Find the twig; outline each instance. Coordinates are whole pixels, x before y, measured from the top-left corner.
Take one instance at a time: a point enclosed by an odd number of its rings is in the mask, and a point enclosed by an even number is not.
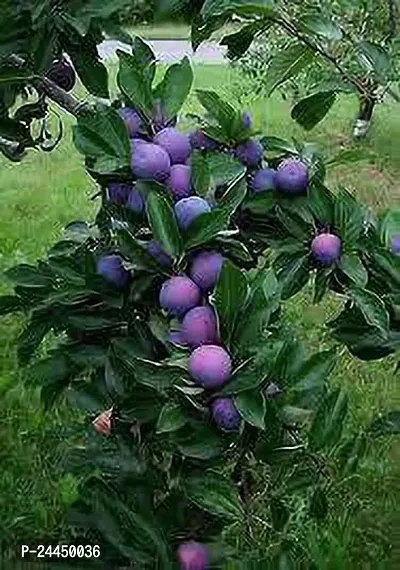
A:
[[[81,101],[65,91],[48,78],[36,75],[29,81],[35,88],[39,94],[44,94],[63,109],[76,117],[78,117],[89,109],[89,104]],[[9,61],[17,67],[20,68],[26,65],[25,60],[17,55],[13,54],[9,57]]]

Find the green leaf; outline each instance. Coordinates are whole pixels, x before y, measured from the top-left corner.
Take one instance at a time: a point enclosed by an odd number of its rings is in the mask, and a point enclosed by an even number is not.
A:
[[[316,183],[310,185],[308,191],[308,202],[310,210],[320,223],[333,224],[334,218],[334,204],[333,197],[328,188],[321,184]]]
[[[277,151],[291,154],[295,156],[299,154],[299,151],[296,145],[291,141],[287,141],[287,140],[272,136],[263,136],[260,141],[266,151]]]
[[[256,341],[262,338],[262,334],[270,319],[273,312],[279,308],[280,298],[280,288],[273,270],[262,271],[262,269],[252,283],[250,289],[247,302],[241,309],[238,307],[239,316],[233,342],[235,350],[238,354],[244,354],[253,349]]]
[[[291,117],[301,125],[306,130],[311,130],[325,117],[333,105],[336,99],[336,91],[320,91],[301,100],[294,106],[291,113]]]
[[[234,520],[241,520],[244,515],[244,510],[235,487],[232,481],[213,471],[207,471],[201,475],[197,475],[187,478],[184,483],[184,489],[188,499],[201,508],[216,516],[219,516]]]
[[[273,9],[276,5],[275,0],[205,0],[201,12],[202,15],[206,20],[225,13],[250,14],[268,15],[272,13]]]
[[[66,37],[65,47],[72,60],[72,62],[83,84],[92,95],[105,99],[109,97],[108,82],[108,74],[107,69],[100,59],[98,54],[96,41],[89,35],[83,37],[69,30],[69,34]]]
[[[361,149],[358,148],[354,149],[341,151],[330,159],[326,161],[326,166],[329,166],[331,168],[345,164],[349,164],[360,161],[365,160],[371,160],[375,158],[375,154],[367,151],[366,149]]]
[[[120,251],[124,257],[129,260],[129,265],[138,270],[143,270],[153,272],[162,269],[154,258],[148,254],[145,248],[134,236],[128,229],[120,229],[116,231],[116,237],[119,245]]]
[[[234,214],[239,206],[241,205],[245,198],[247,193],[247,185],[246,180],[243,173],[242,175],[234,181],[229,185],[226,191],[220,199],[218,205],[222,209],[230,215]]]
[[[310,270],[309,266],[308,255],[304,255],[304,250],[298,250],[298,251],[279,254],[274,263],[274,267],[282,292],[282,299],[288,299],[297,293],[308,283]]]
[[[384,78],[391,68],[391,62],[389,54],[384,47],[375,43],[366,40],[362,40],[357,46],[357,55],[360,63],[367,71],[376,73],[379,77]]]
[[[315,56],[312,50],[307,46],[301,43],[293,43],[288,45],[285,49],[280,50],[271,60],[266,71],[266,80],[263,87],[268,98],[272,94],[274,90],[288,80],[296,76],[307,66],[312,62]]]
[[[290,518],[290,514],[288,508],[282,500],[278,498],[272,497],[270,501],[270,507],[272,523],[274,530],[278,532],[282,532]]]
[[[177,433],[176,442],[178,449],[182,455],[196,459],[203,460],[211,459],[220,456],[223,450],[222,442],[219,435],[209,426],[199,423],[193,424],[185,426],[181,431]]]
[[[220,325],[220,332],[222,341],[228,346],[230,345],[231,336],[234,330],[239,313],[238,308],[242,307],[246,303],[248,292],[248,285],[245,272],[236,267],[232,262],[226,260],[221,271],[218,282],[216,286],[213,298],[214,306],[216,307]]]
[[[97,105],[95,109],[88,111],[84,115],[80,115],[77,121],[77,125],[73,127],[73,135],[74,143],[78,151],[87,157],[95,160],[94,171],[106,174],[122,169],[130,169],[130,164],[131,152],[127,130],[122,119],[116,110],[110,107],[102,105]]]
[[[18,360],[20,365],[23,366],[27,365],[30,361],[46,335],[52,329],[52,324],[51,320],[46,320],[38,318],[32,318],[18,338]]]
[[[140,384],[145,385],[158,391],[163,391],[173,387],[175,383],[179,383],[183,379],[190,380],[186,370],[177,366],[154,362],[140,357],[142,351],[139,347],[137,341],[127,342],[113,339],[112,344],[113,352],[121,368],[127,375],[131,375],[134,380]]]
[[[329,510],[328,501],[325,491],[321,487],[317,487],[311,498],[309,510],[310,516],[314,518],[319,521],[326,519]]]
[[[227,45],[227,55],[228,59],[233,60],[238,59],[244,55],[251,45],[255,37],[256,33],[260,30],[260,26],[256,23],[252,23],[242,27],[239,31],[223,37],[223,38],[220,42],[221,45]]]
[[[330,15],[324,15],[320,12],[311,12],[299,18],[299,24],[309,32],[330,41],[340,41],[342,38],[342,33],[339,27],[334,22]]]
[[[191,168],[192,185],[195,192],[197,196],[205,197],[208,193],[210,189],[211,180],[209,167],[208,162],[206,157],[202,151],[197,150],[192,153],[190,160]]]
[[[187,249],[191,249],[200,246],[209,242],[216,238],[219,233],[227,229],[229,225],[230,217],[229,213],[223,209],[214,209],[213,211],[205,213],[198,217],[189,228],[186,234],[186,241],[185,246]]]
[[[224,133],[229,136],[234,125],[236,116],[236,111],[234,107],[220,97],[216,92],[207,90],[198,90],[196,92],[198,98],[203,107],[216,119],[222,128],[223,132]]]
[[[20,285],[25,287],[34,288],[51,287],[53,284],[53,277],[50,275],[45,273],[33,265],[21,264],[13,267],[6,271],[4,275],[9,280],[13,282],[16,286]]]
[[[159,243],[163,250],[174,258],[178,257],[182,251],[182,240],[176,219],[174,211],[167,198],[156,193],[150,193],[146,202],[146,209],[150,224],[155,240]]]
[[[374,420],[371,424],[368,429],[368,434],[374,437],[396,435],[400,435],[400,410],[391,410],[384,415]]]
[[[179,404],[167,403],[163,408],[158,419],[156,431],[159,435],[161,433],[172,432],[178,430],[184,426],[187,422],[187,418]]]
[[[325,384],[327,379],[334,369],[338,361],[338,356],[334,350],[328,350],[313,355],[302,365],[296,376],[296,384],[293,386],[292,391],[294,398],[294,403],[297,407],[314,408],[324,391]]]
[[[309,444],[311,449],[315,452],[323,449],[330,450],[339,442],[347,415],[348,409],[348,396],[339,388],[327,394],[319,406],[310,429],[309,436]]]
[[[181,62],[169,66],[162,81],[156,88],[155,93],[155,97],[161,99],[162,108],[165,115],[168,120],[176,116],[181,109],[189,94],[193,83],[193,73],[188,56],[184,57]]]
[[[265,428],[266,402],[264,394],[258,390],[248,391],[242,392],[235,396],[235,405],[243,419],[254,427],[264,430]]]
[[[9,295],[0,296],[0,315],[5,315],[21,311],[23,307],[21,300],[18,296]]]
[[[387,210],[379,220],[378,228],[381,240],[386,247],[390,247],[390,243],[393,236],[400,233],[400,209],[392,209]]]
[[[352,195],[347,190],[342,188],[338,194],[336,194],[334,204],[334,223],[337,230],[342,241],[344,250],[347,251],[354,249],[357,244],[362,228],[363,218],[360,206]]]
[[[329,282],[331,274],[331,271],[329,270],[318,268],[315,277],[314,285],[314,289],[313,304],[317,304],[320,303],[328,289]]]
[[[266,214],[271,211],[276,202],[275,201],[275,197],[273,193],[268,191],[263,192],[259,192],[249,196],[245,201],[243,205],[243,208],[255,214],[261,215]]]
[[[153,100],[152,96],[151,87],[148,76],[146,76],[145,69],[141,63],[136,57],[118,50],[120,62],[117,78],[118,86],[132,107],[139,110],[146,116],[151,117]]]
[[[342,255],[339,262],[339,266],[344,273],[354,282],[354,284],[360,287],[364,287],[367,285],[368,277],[368,273],[365,267],[360,258],[359,254],[354,252],[355,253],[346,253]]]
[[[207,161],[211,177],[216,187],[221,186],[232,182],[245,173],[245,167],[235,158],[228,154],[220,152],[214,152],[207,155]]]
[[[353,287],[349,289],[349,295],[350,297],[361,311],[368,324],[378,329],[383,335],[387,336],[389,328],[389,316],[383,300],[379,298],[379,296],[372,292],[358,287]]]

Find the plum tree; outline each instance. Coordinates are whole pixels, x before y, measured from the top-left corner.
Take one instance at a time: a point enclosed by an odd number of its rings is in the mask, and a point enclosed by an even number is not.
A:
[[[352,426],[347,423],[349,403],[345,390],[328,380],[340,356],[342,343],[355,358],[375,361],[395,354],[399,347],[399,257],[393,249],[393,237],[400,235],[399,216],[391,211],[374,216],[346,188],[333,192],[325,184],[326,162],[313,146],[265,135],[258,140],[236,104],[207,89],[195,92],[208,117],[198,118],[186,142],[204,134],[205,141],[190,146],[187,164],[172,165],[167,151],[154,140],[177,120],[194,77],[187,57],[169,67],[156,84],[155,57],[149,45],[135,37],[131,53],[119,52],[118,97],[107,105],[98,103],[81,108],[75,99],[74,143],[84,158],[87,172],[99,187],[99,210],[93,223],[73,221],[59,240],[37,264],[20,264],[5,273],[15,286],[12,293],[0,297],[0,314],[25,313],[27,323],[17,342],[20,365],[30,365],[45,404],[52,407],[65,392],[88,416],[88,432],[70,452],[64,468],[79,480],[79,495],[69,512],[73,535],[83,540],[95,536],[109,567],[138,565],[147,570],[197,564],[219,566],[228,531],[245,523],[241,532],[262,559],[262,568],[277,567],[276,559],[307,569],[313,565],[307,545],[291,541],[298,524],[317,526],[322,517],[315,505],[327,505],[331,492],[341,492],[341,483],[357,471],[357,463],[367,452],[367,439],[396,430],[396,410],[369,426]],[[282,304],[310,284],[313,288],[315,304],[333,291],[339,304],[338,316],[327,324],[329,349],[310,355],[292,328],[281,322]],[[268,535],[263,545],[255,544],[247,529],[259,523],[258,485],[271,491],[263,497]],[[171,172],[190,172],[192,196],[175,201]],[[121,101],[125,108],[135,109],[142,121],[141,138],[132,138],[120,113]],[[227,548],[225,560],[251,568],[252,555]],[[270,170],[285,174],[285,183],[272,189],[263,179]],[[234,150],[241,146],[254,150],[258,160],[239,161]],[[168,142],[182,140],[178,130],[166,138]],[[297,500],[308,519],[297,519]],[[162,109],[162,128],[154,114],[154,108]],[[292,518],[286,505],[295,510]]]

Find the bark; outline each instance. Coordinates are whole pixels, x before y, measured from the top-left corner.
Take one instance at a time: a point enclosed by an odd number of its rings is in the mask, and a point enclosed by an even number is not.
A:
[[[356,139],[362,139],[366,137],[369,131],[371,125],[373,113],[376,104],[376,100],[373,98],[360,98],[359,110],[358,114],[353,130],[353,137]]]
[[[39,94],[43,94],[45,95],[59,106],[66,111],[76,117],[79,116],[89,109],[88,103],[79,100],[69,93],[66,92],[52,81],[45,77],[41,76],[35,76],[30,82]],[[17,67],[22,67],[25,65],[25,61],[20,57],[14,54],[8,59]]]

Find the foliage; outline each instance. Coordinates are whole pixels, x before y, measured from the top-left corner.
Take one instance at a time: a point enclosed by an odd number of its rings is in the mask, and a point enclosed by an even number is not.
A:
[[[224,37],[221,43],[227,47],[228,57],[244,69],[250,80],[248,92],[269,95],[279,87],[286,96],[289,86],[295,94],[295,102],[291,116],[306,129],[311,129],[326,116],[338,93],[356,93],[360,99],[360,118],[369,120],[364,111],[365,102],[371,102],[372,106],[388,93],[398,101],[399,61],[399,44],[397,31],[398,9],[396,3],[390,0],[369,0],[328,2],[324,0],[286,3],[282,1],[238,2],[233,0],[225,2],[204,2],[192,19],[192,42],[195,47],[208,38],[222,23],[234,18],[242,22],[242,27],[239,31]],[[160,2],[160,9],[162,14],[184,9],[185,1]],[[307,108],[307,119],[303,120],[303,108]]]
[[[353,473],[365,450],[360,442],[397,425],[395,412],[385,421],[360,428],[345,441],[341,438],[348,414],[347,394],[328,383],[339,356],[336,349],[307,355],[301,343],[282,329],[280,318],[282,302],[296,295],[312,278],[317,302],[332,291],[344,298],[340,315],[328,325],[335,339],[360,359],[381,359],[399,349],[399,259],[390,251],[391,238],[399,232],[398,217],[390,211],[375,219],[344,188],[335,194],[324,186],[325,164],[312,146],[266,136],[261,139],[268,167],[277,169],[288,156],[307,165],[309,180],[306,194],[292,197],[273,190],[251,193],[253,170],[242,165],[231,152],[255,134],[236,107],[208,89],[196,92],[209,117],[199,123],[204,133],[219,144],[215,150],[197,149],[196,180],[202,178],[201,191],[214,208],[200,217],[187,232],[179,228],[166,186],[150,180],[135,180],[130,169],[129,140],[118,112],[112,107],[97,105],[78,118],[74,139],[84,156],[89,174],[100,184],[102,201],[95,223],[75,222],[68,225],[66,235],[36,265],[19,264],[5,274],[14,285],[14,293],[0,298],[1,314],[23,312],[28,320],[18,342],[20,364],[29,365],[29,375],[49,407],[66,391],[95,420],[86,441],[70,453],[68,469],[80,479],[80,495],[68,515],[76,538],[101,544],[104,561],[122,565],[133,561],[142,568],[174,568],[176,546],[191,539],[218,545],[220,533],[243,519],[251,525],[254,515],[249,502],[259,486],[268,488],[267,501],[272,525],[270,540],[278,545],[267,564],[298,558],[298,546],[282,538],[291,516],[286,505],[300,492],[312,518],[323,520],[327,509],[326,489],[333,477]],[[159,290],[168,277],[188,272],[194,253],[216,249],[226,258],[210,301],[219,318],[221,342],[229,351],[233,365],[231,380],[216,390],[207,390],[193,381],[188,364],[190,350],[169,341],[168,328],[173,325],[159,306]],[[185,101],[172,85],[192,85],[192,72],[187,60],[167,71],[161,84],[154,86],[154,55],[138,38],[132,56],[120,55],[119,85],[124,103],[137,109],[144,124],[144,137],[152,138],[156,129],[151,111],[156,100],[176,115]],[[342,238],[341,259],[324,268],[309,248],[316,234],[327,229]],[[231,397],[240,415],[240,430],[229,432],[219,430],[208,409],[215,397]],[[135,183],[147,206],[141,215],[109,200],[108,188],[112,182]],[[98,259],[107,254],[120,254],[130,281],[120,290],[98,274]],[[154,236],[172,258],[172,266],[163,265],[149,255],[146,245]],[[50,332],[59,340],[39,359],[38,350]],[[235,552],[229,558],[240,563]],[[260,481],[250,478],[255,471]]]

